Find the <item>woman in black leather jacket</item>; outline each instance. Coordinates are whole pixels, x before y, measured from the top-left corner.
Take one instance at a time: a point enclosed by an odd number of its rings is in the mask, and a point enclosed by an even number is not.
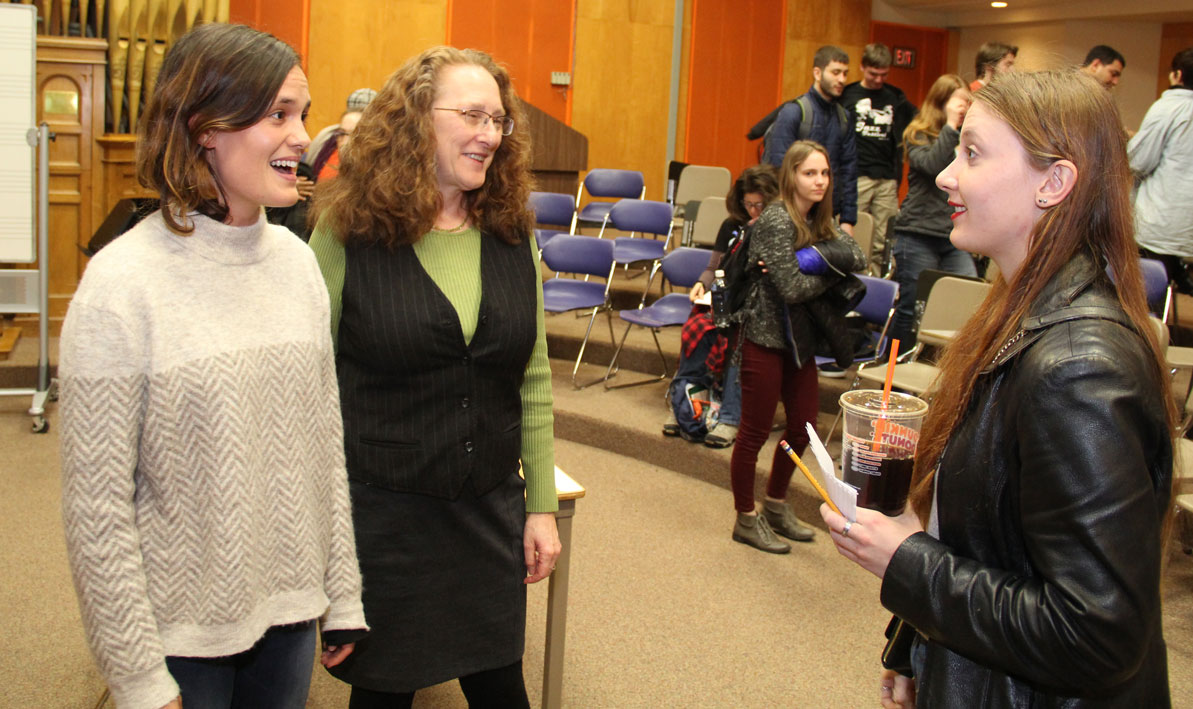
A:
[[[936,179],[956,210],[951,240],[960,248],[991,256],[1003,274],[979,313],[960,332],[941,363],[942,378],[920,440],[909,511],[896,519],[862,509],[853,523],[821,507],[840,553],[882,578],[881,603],[919,632],[908,658],[916,679],[885,674],[881,688],[884,707],[1165,707],[1170,705],[1159,593],[1165,524],[1170,512],[1173,409],[1155,336],[1149,327],[1130,222],[1129,175],[1120,118],[1105,91],[1074,71],[1008,75],[978,91],[961,133],[958,157]]]

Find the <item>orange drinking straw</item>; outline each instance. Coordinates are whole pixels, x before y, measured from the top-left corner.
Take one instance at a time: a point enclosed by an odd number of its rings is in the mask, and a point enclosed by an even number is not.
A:
[[[892,339],[888,364],[881,403],[881,407],[883,414],[887,411],[892,387],[894,371],[900,343],[899,339]],[[875,441],[874,439],[875,451],[880,443],[885,430],[887,421],[885,415],[881,415],[875,426]]]
[[[828,494],[802,462],[790,446],[785,439],[781,439],[779,445],[798,467],[824,501],[834,513],[841,514],[839,509],[830,498]]]

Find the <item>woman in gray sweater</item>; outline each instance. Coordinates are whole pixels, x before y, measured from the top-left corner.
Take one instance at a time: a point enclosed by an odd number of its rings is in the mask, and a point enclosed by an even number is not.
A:
[[[101,673],[119,709],[250,707],[300,709],[306,703],[318,622],[323,632],[325,666],[343,661],[365,629],[344,459],[342,428],[328,320],[329,299],[313,254],[292,232],[266,222],[262,206],[287,206],[297,201],[295,167],[309,139],[302,125],[311,99],[294,50],[270,35],[241,26],[208,23],[180,38],[166,56],[138,134],[137,165],[141,183],[160,192],[162,208],[107,246],[91,261],[67,313],[61,337],[63,515],[70,561],[86,634]]]

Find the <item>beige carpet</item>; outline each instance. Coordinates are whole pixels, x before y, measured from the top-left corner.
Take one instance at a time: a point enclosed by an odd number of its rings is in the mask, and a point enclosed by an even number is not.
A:
[[[769,556],[729,540],[733,509],[728,488],[728,454],[658,435],[664,413],[661,384],[607,392],[598,387],[576,392],[569,385],[570,363],[554,361],[559,463],[589,489],[575,516],[564,696],[568,707],[766,707],[773,706],[876,707],[877,652],[886,615],[877,603],[878,580],[837,556],[823,531],[787,556]],[[0,550],[0,598],[12,647],[0,661],[0,707],[92,707],[104,688],[85,646],[67,568],[58,509],[57,418],[51,405],[49,435],[28,433],[27,398],[0,398],[0,529],[6,542]],[[1166,580],[1165,634],[1169,644],[1172,697],[1176,707],[1193,707],[1193,559],[1174,549]],[[530,588],[525,673],[533,706],[540,701],[546,584]],[[346,707],[347,688],[316,667],[308,707]],[[421,691],[416,707],[462,707],[466,704],[455,682]],[[797,475],[791,497],[798,512],[819,526],[812,493]],[[827,427],[838,382],[822,381],[822,427]],[[571,331],[574,320],[548,326]]]

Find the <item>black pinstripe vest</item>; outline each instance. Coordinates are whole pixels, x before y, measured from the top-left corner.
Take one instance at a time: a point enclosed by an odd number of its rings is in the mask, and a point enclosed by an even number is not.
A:
[[[521,443],[521,409],[520,388],[536,335],[536,270],[528,239],[512,247],[489,235],[481,236],[482,295],[475,334],[466,346],[456,311],[422,267],[411,246],[349,245],[346,249],[346,272],[336,365],[343,412],[347,469],[351,480],[395,490],[455,499],[469,479],[477,494],[484,494],[517,470]]]

